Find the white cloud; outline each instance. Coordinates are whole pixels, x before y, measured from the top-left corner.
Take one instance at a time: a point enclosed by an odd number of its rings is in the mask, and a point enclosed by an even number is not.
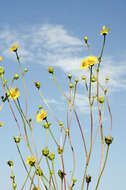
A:
[[[84,48],[82,48],[82,43],[80,39],[69,34],[67,30],[61,25],[52,25],[46,24],[44,25],[37,25],[30,27],[25,28],[20,30],[19,28],[13,29],[7,27],[0,31],[0,41],[1,45],[0,47],[1,55],[8,56],[8,59],[13,59],[14,57],[10,51],[9,53],[9,47],[15,43],[19,43],[19,51],[22,56],[23,62],[33,62],[52,66],[56,66],[65,72],[70,72],[76,77],[80,78],[83,73],[88,75],[88,70],[82,71],[80,69],[81,60],[83,59],[82,54],[84,55]],[[105,77],[108,76],[110,79],[109,86],[110,84],[111,89],[117,90],[122,88],[125,89],[126,87],[125,73],[126,67],[125,61],[120,60],[119,62],[111,57],[106,57],[101,64],[100,77],[101,82],[105,83],[104,82]]]

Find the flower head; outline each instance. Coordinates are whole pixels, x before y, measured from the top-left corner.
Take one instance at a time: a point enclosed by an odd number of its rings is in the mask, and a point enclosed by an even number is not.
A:
[[[106,29],[104,25],[101,31],[101,35],[107,35],[108,33],[108,31],[112,30],[109,28]]]
[[[10,49],[10,51],[16,52],[18,48],[18,44],[14,44]]]
[[[33,190],[40,190],[40,188],[36,187],[34,187]]]
[[[0,122],[0,127],[3,127],[4,126],[3,122]]]
[[[82,60],[82,63],[80,67],[81,69],[85,69],[88,68],[93,65],[97,63],[99,63],[98,58],[94,56],[90,56]]]
[[[33,156],[29,157],[27,157],[26,163],[30,166],[34,166],[36,161],[35,157]]]
[[[11,100],[15,100],[16,99],[20,96],[20,92],[19,92],[18,88],[11,88],[8,93],[8,95]]]
[[[113,139],[113,137],[105,137],[105,142],[108,146],[109,145],[112,143]]]
[[[3,75],[4,73],[5,72],[3,67],[0,67],[0,75]]]
[[[42,122],[42,120],[44,120],[47,116],[47,111],[46,111],[42,109],[41,112],[36,115],[36,118],[37,122]]]
[[[0,56],[0,60],[1,62],[3,58]]]
[[[21,136],[15,136],[14,139],[15,143],[19,143],[21,138],[19,137]]]
[[[52,74],[54,73],[54,71],[53,67],[49,67],[48,70],[49,73]]]

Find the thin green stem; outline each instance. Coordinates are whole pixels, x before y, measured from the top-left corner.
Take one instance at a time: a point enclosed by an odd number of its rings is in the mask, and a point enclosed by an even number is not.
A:
[[[101,177],[105,168],[106,163],[108,156],[109,149],[109,145],[107,145],[107,150],[104,163],[103,167],[100,174],[98,178],[97,184],[95,190],[99,189],[98,188]]]
[[[21,189],[22,190],[23,190],[29,177],[32,167],[30,167],[30,169],[24,183]]]

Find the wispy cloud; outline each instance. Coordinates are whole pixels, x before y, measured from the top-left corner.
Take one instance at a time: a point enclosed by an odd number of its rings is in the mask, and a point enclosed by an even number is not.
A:
[[[59,68],[65,72],[70,72],[76,77],[80,78],[83,73],[88,75],[88,70],[82,71],[80,69],[81,60],[83,59],[84,49],[82,47],[82,43],[80,39],[72,35],[61,25],[52,25],[47,24],[43,25],[37,25],[30,27],[24,28],[20,30],[19,28],[14,29],[7,27],[0,31],[0,45],[1,43],[0,50],[2,56],[8,56],[8,59],[13,59],[14,57],[10,51],[9,53],[9,47],[15,43],[19,43],[19,51],[22,56],[23,62],[33,62],[45,65],[54,66]],[[113,88],[110,88],[114,90],[122,89],[126,89],[126,85],[125,72],[126,68],[125,59],[120,59],[120,62],[112,57],[106,57],[101,65],[100,76],[100,80],[104,83],[105,76],[108,76],[110,79],[109,85]]]

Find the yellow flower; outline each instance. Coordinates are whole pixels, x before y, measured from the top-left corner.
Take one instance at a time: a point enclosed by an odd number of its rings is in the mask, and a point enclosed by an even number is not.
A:
[[[18,44],[14,44],[10,49],[10,51],[16,52],[18,48]]]
[[[33,156],[29,157],[31,156],[27,157],[26,163],[30,166],[34,166],[36,161],[35,157]]]
[[[85,69],[88,68],[93,65],[97,63],[99,63],[98,58],[94,56],[90,56],[82,60],[82,63],[80,67],[81,69]]]
[[[34,187],[33,190],[40,190],[40,188],[36,187]]]
[[[20,96],[20,94],[18,88],[12,88],[10,89],[8,94],[10,99],[13,100],[14,100]]]
[[[0,61],[2,61],[2,57],[0,55]]]
[[[104,25],[101,31],[101,35],[107,35],[108,33],[108,31],[112,30],[109,28],[106,29]]]
[[[0,123],[0,127],[3,127],[4,125],[1,121]]]
[[[43,122],[41,121],[47,117],[47,111],[43,110],[41,110],[41,112],[36,115],[36,118],[37,122]]]

